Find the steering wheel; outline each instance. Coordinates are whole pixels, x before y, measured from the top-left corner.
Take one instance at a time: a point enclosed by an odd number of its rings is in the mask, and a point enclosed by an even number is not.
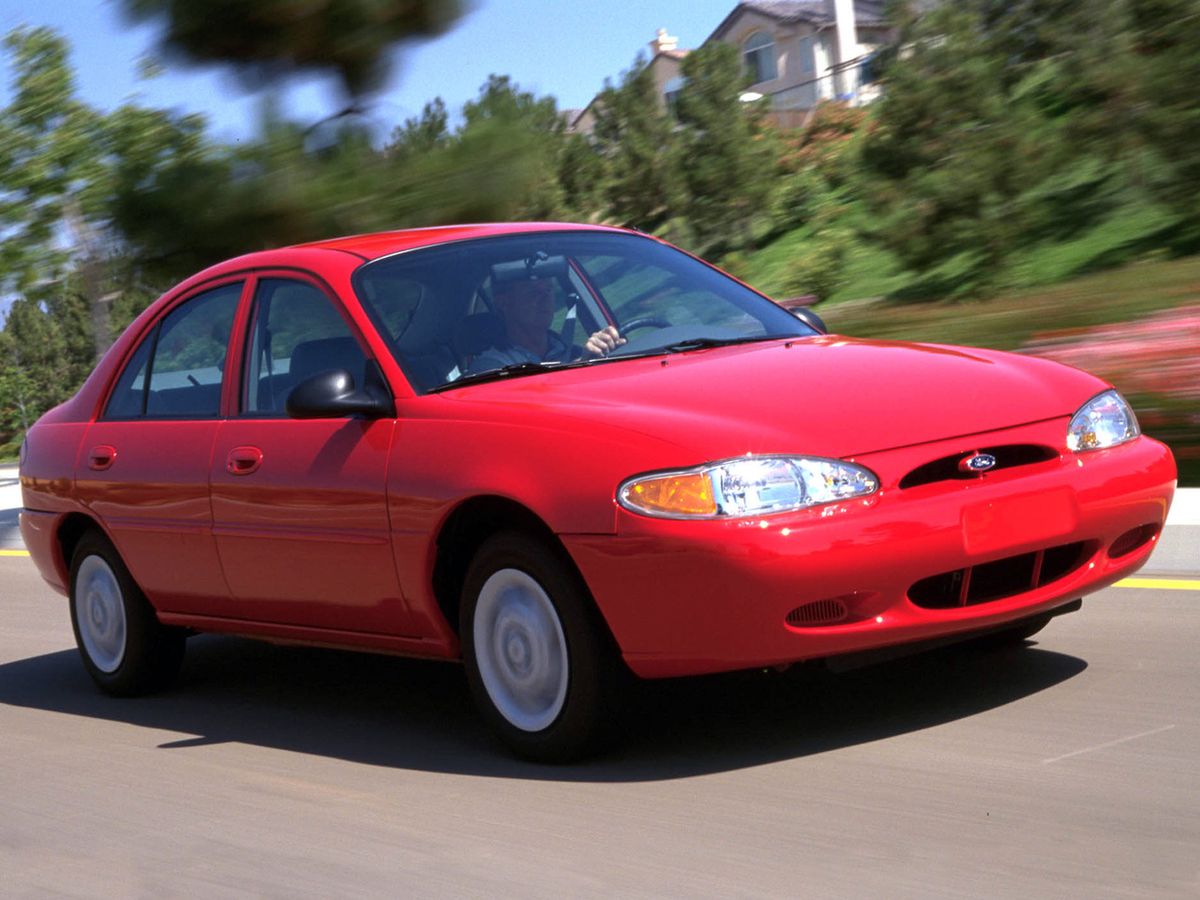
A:
[[[664,328],[671,327],[671,323],[660,316],[648,315],[633,318],[619,327],[622,335],[626,335],[631,331],[641,328],[649,327]]]

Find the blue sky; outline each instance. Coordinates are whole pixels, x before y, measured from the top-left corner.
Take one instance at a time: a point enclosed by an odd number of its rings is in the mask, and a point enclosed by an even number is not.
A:
[[[680,38],[680,47],[697,47],[736,5],[736,0],[606,0],[600,3],[576,3],[569,0],[475,0],[473,9],[442,37],[402,50],[391,82],[376,100],[372,116],[387,133],[394,124],[419,113],[425,101],[442,95],[453,112],[474,95],[490,73],[509,74],[524,88],[556,96],[562,108],[583,107],[603,85],[605,77],[616,77],[663,27]],[[69,38],[81,96],[90,103],[108,110],[134,95],[140,103],[205,113],[216,136],[231,140],[249,136],[257,100],[233,78],[215,68],[184,68],[172,64],[161,78],[138,82],[138,60],[154,50],[156,30],[149,26],[132,27],[121,18],[118,4],[109,0],[0,0],[0,33],[22,24],[52,26]],[[340,108],[333,84],[314,78],[289,90],[286,101],[288,111],[302,121],[315,120]],[[7,101],[9,76],[6,69],[0,102]]]

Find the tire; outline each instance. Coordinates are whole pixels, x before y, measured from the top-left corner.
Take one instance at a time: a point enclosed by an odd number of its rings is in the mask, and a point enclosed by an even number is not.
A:
[[[578,575],[543,542],[520,533],[497,534],[483,544],[468,567],[460,609],[460,633],[468,682],[473,699],[491,728],[518,757],[540,762],[566,763],[596,751],[613,732],[621,668],[608,631]]]
[[[102,690],[114,696],[134,696],[153,692],[169,685],[177,676],[183,661],[186,637],[185,630],[163,626],[158,620],[153,608],[136,584],[111,543],[100,533],[91,531],[81,538],[72,557],[69,601],[73,630],[84,665],[91,677]]]

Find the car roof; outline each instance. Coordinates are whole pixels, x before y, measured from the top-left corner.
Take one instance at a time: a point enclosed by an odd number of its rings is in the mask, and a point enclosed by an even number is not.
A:
[[[359,256],[368,261],[402,251],[446,242],[493,236],[544,231],[597,230],[613,231],[618,230],[602,226],[553,222],[522,222],[455,225],[408,229],[343,237],[298,244],[286,249],[306,249],[310,248],[342,251]]]
[[[607,226],[554,222],[520,222],[453,225],[400,230],[341,237],[255,251],[211,265],[174,286],[160,301],[183,292],[212,279],[264,267],[319,267],[328,272],[330,262],[337,269],[349,272],[366,262],[409,250],[456,241],[515,234],[554,231],[597,231],[625,233],[629,230]]]

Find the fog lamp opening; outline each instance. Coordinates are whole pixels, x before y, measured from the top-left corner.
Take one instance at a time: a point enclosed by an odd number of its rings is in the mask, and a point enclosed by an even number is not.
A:
[[[1108,555],[1111,560],[1128,555],[1143,547],[1157,536],[1160,529],[1159,525],[1155,523],[1148,523],[1129,530],[1116,539],[1109,548]]]

